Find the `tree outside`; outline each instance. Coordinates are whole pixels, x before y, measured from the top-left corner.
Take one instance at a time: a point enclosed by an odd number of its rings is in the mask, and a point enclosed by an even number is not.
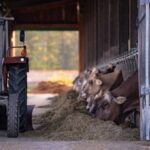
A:
[[[79,59],[79,53],[78,55],[79,47],[79,38],[78,31],[26,31],[25,44],[27,48],[28,55],[30,59],[30,69],[37,70],[76,70],[78,69]],[[19,30],[15,32],[16,45],[20,45],[19,38]],[[17,50],[16,53],[19,54],[21,50]]]

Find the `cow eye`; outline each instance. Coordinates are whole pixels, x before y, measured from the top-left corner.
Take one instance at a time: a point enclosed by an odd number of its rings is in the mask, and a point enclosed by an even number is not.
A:
[[[81,84],[81,82],[78,82],[79,87]]]
[[[92,79],[91,81],[90,79],[89,84],[92,85],[93,83]]]
[[[109,103],[108,102],[104,102],[102,105],[102,108],[105,109],[109,108]]]
[[[95,77],[98,77],[100,75],[97,73],[96,72]]]

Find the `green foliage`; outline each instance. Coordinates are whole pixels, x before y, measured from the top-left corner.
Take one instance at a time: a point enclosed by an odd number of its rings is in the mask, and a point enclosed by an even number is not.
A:
[[[33,69],[42,69],[46,70],[53,69],[78,69],[78,43],[78,32],[76,31],[26,31],[25,34],[26,34],[25,43],[27,47],[28,57],[29,55],[30,61],[30,68]],[[18,41],[19,37],[19,33],[20,32],[16,31],[16,45],[21,45]],[[21,52],[18,50],[16,51],[17,55]]]

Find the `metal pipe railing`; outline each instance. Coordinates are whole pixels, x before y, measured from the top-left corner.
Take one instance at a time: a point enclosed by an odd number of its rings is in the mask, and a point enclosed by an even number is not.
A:
[[[108,59],[102,62],[103,63],[98,63],[100,64],[96,66],[99,68],[103,68],[102,69],[106,67],[109,64],[115,65],[118,68],[122,70],[123,75],[124,79],[127,79],[136,69],[137,71],[138,65],[138,50],[135,48],[133,48],[128,51],[123,53],[119,56],[111,59]]]
[[[116,65],[122,62],[137,56],[138,55],[138,51],[135,47],[134,49],[130,49],[130,51],[126,52],[115,58],[113,58],[109,60],[104,61],[97,66],[101,68],[102,68],[108,65],[109,64],[111,64]]]

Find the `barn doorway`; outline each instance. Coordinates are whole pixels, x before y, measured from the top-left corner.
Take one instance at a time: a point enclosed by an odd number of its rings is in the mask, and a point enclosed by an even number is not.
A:
[[[79,68],[79,31],[40,31],[25,31],[25,44],[27,48],[27,55],[29,58],[29,64],[30,68],[28,74],[28,109],[30,108],[33,113],[33,118],[46,112],[50,109],[46,107],[48,106],[51,99],[60,94],[71,89],[73,80],[77,76]],[[13,36],[13,41],[14,45],[21,45],[24,43],[19,42],[19,31],[14,31]],[[13,49],[13,56],[19,56],[21,52],[21,49]],[[34,130],[37,126],[33,121],[33,126]]]
[[[28,56],[30,60],[29,62],[30,64],[30,71],[28,75],[28,80],[29,84],[28,91],[31,92],[33,87],[31,86],[36,86],[41,82],[51,81],[58,82],[58,83],[63,81],[66,86],[70,86],[73,80],[77,74],[79,69],[79,35],[78,31],[26,31],[26,36],[25,45],[27,46],[27,50]],[[13,37],[14,37],[15,45],[20,45],[23,44],[18,42],[19,36],[19,32],[15,30]],[[16,49],[18,50],[15,50],[13,55],[19,55],[20,53],[20,49]],[[45,89],[46,91],[43,91],[44,93],[49,89]]]

